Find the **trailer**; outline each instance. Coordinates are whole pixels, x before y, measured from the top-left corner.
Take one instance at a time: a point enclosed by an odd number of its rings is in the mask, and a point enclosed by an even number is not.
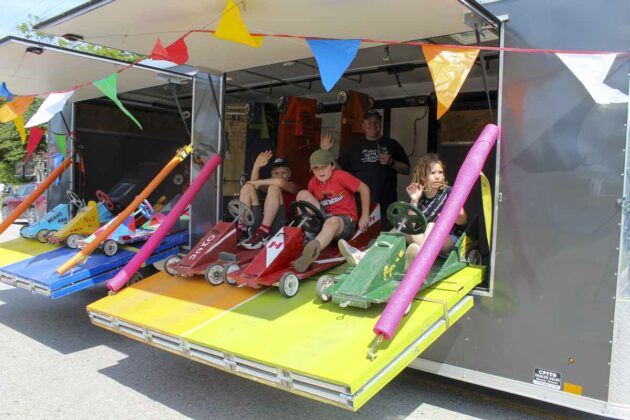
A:
[[[355,411],[406,365],[454,378],[598,414],[630,418],[630,315],[630,284],[628,268],[628,104],[599,105],[555,55],[539,52],[485,52],[451,109],[439,123],[435,119],[437,107],[427,68],[417,47],[391,44],[360,49],[355,62],[340,81],[337,92],[323,93],[311,51],[302,43],[280,37],[266,37],[264,46],[254,50],[197,32],[187,39],[191,64],[212,74],[189,104],[194,120],[192,136],[206,135],[206,145],[247,165],[247,150],[260,146],[267,120],[260,116],[247,127],[258,132],[258,143],[227,142],[222,133],[231,123],[229,101],[258,102],[287,104],[286,96],[307,96],[321,104],[316,118],[280,119],[293,135],[301,128],[299,137],[309,146],[322,126],[352,137],[356,122],[351,105],[369,102],[383,113],[385,134],[400,139],[414,159],[428,151],[437,151],[445,158],[450,179],[470,146],[466,131],[488,119],[503,128],[500,140],[485,169],[494,190],[493,234],[484,256],[485,273],[461,270],[471,276],[461,284],[463,318],[457,308],[458,327],[443,331],[452,306],[415,301],[416,309],[374,364],[364,360],[376,312],[364,315],[370,321],[355,319],[357,308],[336,316],[347,320],[358,341],[335,339],[332,329],[331,307],[317,308],[309,296],[275,300],[276,290],[258,292],[221,286],[212,288],[199,279],[178,279],[159,274],[89,306],[88,311],[95,324],[200,362]],[[344,2],[322,5],[307,0],[293,2],[291,11],[278,1],[247,5],[246,21],[251,27],[277,34],[405,41],[423,39],[431,43],[560,50],[627,51],[627,4],[622,0],[606,2],[574,1],[435,0],[383,2],[364,9]],[[203,1],[165,2],[149,16],[142,12],[152,6],[148,0],[96,1],[41,24],[38,28],[57,35],[74,34],[92,42],[147,54],[159,32],[165,45],[182,35],[178,31],[206,27],[211,18]],[[210,188],[198,196],[191,215],[191,235],[198,239],[221,215],[223,190],[237,186],[228,161],[219,174]],[[628,56],[616,60],[605,82],[627,93]],[[352,372],[334,368],[335,341],[348,347],[354,357],[342,356]],[[444,334],[427,348],[419,342],[427,328]],[[198,119],[194,114],[209,100],[215,106]],[[301,327],[317,313],[311,331]],[[193,76],[194,87],[204,82],[203,77]],[[271,330],[279,347],[269,345]],[[110,33],[125,35],[99,38]]]

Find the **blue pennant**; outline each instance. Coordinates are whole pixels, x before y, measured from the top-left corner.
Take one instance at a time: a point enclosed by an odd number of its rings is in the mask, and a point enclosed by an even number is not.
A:
[[[2,83],[0,86],[0,95],[6,97],[9,102],[13,100],[14,99],[14,95],[9,91],[6,85],[6,82],[2,82]]]
[[[349,40],[320,40],[308,39],[307,41],[316,60],[319,68],[321,79],[326,91],[330,91],[352,62],[355,57],[361,42],[361,39]]]

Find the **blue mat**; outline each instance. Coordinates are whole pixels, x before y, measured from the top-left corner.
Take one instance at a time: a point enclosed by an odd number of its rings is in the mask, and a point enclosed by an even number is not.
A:
[[[55,299],[84,289],[110,279],[124,266],[131,260],[136,253],[131,246],[120,247],[116,255],[109,257],[105,255],[99,250],[95,251],[84,263],[78,265],[63,275],[59,275],[56,271],[58,267],[74,255],[78,251],[68,248],[59,248],[7,266],[0,268],[0,281],[15,286],[30,290],[34,293],[43,295]],[[159,261],[179,252],[179,247],[188,242],[188,230],[167,235],[144,264],[150,264]]]

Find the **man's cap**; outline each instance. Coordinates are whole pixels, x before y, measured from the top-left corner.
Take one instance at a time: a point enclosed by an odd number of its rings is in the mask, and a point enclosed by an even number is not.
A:
[[[277,157],[272,161],[271,166],[272,168],[281,167],[288,167],[290,168],[288,160],[284,159],[286,158],[279,157]]]
[[[325,166],[329,165],[334,162],[334,158],[332,153],[328,150],[323,149],[319,149],[312,153],[310,157],[310,165],[311,171],[315,167],[321,166]]]
[[[371,117],[375,117],[379,119],[379,121],[382,121],[382,117],[380,113],[377,110],[373,109],[369,109],[364,113],[363,120],[366,120],[370,118]]]

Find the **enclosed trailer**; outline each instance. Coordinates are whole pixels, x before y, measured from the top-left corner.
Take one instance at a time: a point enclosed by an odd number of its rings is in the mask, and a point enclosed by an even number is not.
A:
[[[503,130],[496,156],[493,234],[487,280],[474,291],[476,306],[410,366],[431,372],[599,414],[630,418],[629,352],[630,290],[627,265],[627,173],[628,105],[598,105],[553,53],[499,52],[497,121]],[[287,12],[285,2],[248,3],[246,20],[252,31],[338,38],[366,37],[395,41],[429,38],[468,31],[463,15],[473,10],[481,27],[497,25],[501,47],[602,51],[626,51],[629,34],[627,2],[618,0],[601,3],[586,1],[487,1],[486,9],[473,1],[426,1],[388,2],[366,8],[344,2],[319,7],[319,2],[295,1]],[[210,20],[201,2],[167,3],[149,17],[142,12],[149,7],[148,1],[96,1],[43,24],[42,28],[57,35],[75,33],[90,41],[137,52],[150,52],[157,34],[207,27]],[[222,97],[236,90],[251,92],[263,85],[274,98],[279,88],[292,95],[303,95],[308,78],[273,73],[274,83],[252,81],[235,87],[229,85],[230,73],[281,62],[287,63],[312,56],[305,44],[271,37],[260,51],[197,34],[189,39],[190,63],[221,73],[226,84]],[[297,388],[295,379],[260,362],[247,364],[235,357],[224,367],[305,395],[311,391]],[[224,362],[225,353],[188,345],[182,347],[182,339],[155,331],[151,344],[212,364],[213,359]],[[628,92],[628,56],[618,58],[605,83]],[[141,339],[146,330],[141,323],[115,319],[119,332]],[[372,86],[373,98],[387,98],[392,82],[384,86]],[[306,375],[308,387],[322,388],[322,384]],[[224,323],[225,333],[237,331],[240,325]],[[176,327],[183,333],[192,329],[179,320]],[[208,200],[219,203],[222,196],[217,194]],[[431,121],[427,132],[439,130]],[[218,314],[205,313],[208,321]],[[346,396],[344,388],[332,390]],[[440,141],[426,148],[435,150]],[[352,77],[352,66],[345,76]]]

